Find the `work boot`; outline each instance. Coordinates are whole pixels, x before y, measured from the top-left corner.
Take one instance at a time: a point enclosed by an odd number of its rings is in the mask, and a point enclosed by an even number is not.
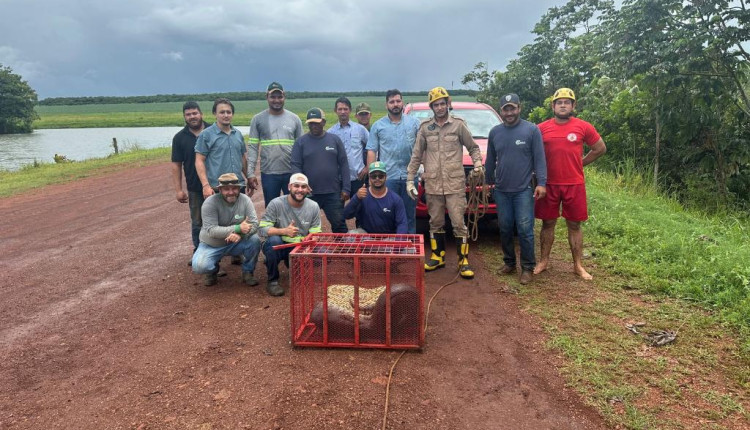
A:
[[[424,264],[425,271],[432,271],[441,268],[445,266],[445,232],[436,232],[434,233],[430,232],[430,242],[432,253],[429,261]]]
[[[506,264],[500,269],[500,273],[505,274],[511,274],[516,272],[516,268],[517,267]]]
[[[227,272],[221,268],[219,263],[217,263],[216,266],[216,271],[215,273],[217,277],[223,277],[227,276]]]
[[[254,277],[252,272],[243,272],[242,275],[243,282],[247,285],[251,286],[255,286],[259,283],[257,279],[255,278]]]
[[[217,273],[209,273],[204,275],[204,286],[211,286],[217,284],[218,280]]]
[[[267,285],[266,290],[271,296],[282,296],[284,295],[284,291],[282,287],[280,287],[279,282],[275,280],[273,281],[268,281]]]
[[[474,276],[474,271],[470,266],[468,260],[469,248],[468,239],[465,237],[457,237],[458,269],[460,276],[466,279],[472,279]]]
[[[531,282],[533,277],[533,272],[529,270],[522,270],[521,276],[520,277],[520,281],[519,281],[521,285],[525,285]]]

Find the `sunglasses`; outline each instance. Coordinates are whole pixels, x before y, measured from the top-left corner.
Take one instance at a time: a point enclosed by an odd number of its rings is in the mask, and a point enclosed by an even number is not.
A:
[[[373,179],[383,179],[387,176],[385,174],[381,173],[373,173],[375,174],[370,174],[369,177]]]

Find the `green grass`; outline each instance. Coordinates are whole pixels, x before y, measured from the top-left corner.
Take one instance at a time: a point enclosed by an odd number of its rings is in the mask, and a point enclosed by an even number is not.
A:
[[[33,123],[34,128],[74,128],[97,127],[135,127],[158,126],[179,126],[184,124],[181,111],[182,103],[171,102],[169,103],[149,103],[101,104],[66,106],[37,106],[36,110],[40,118]],[[332,124],[337,120],[333,109],[335,98],[309,98],[305,99],[286,99],[285,108],[304,118],[308,109],[318,107],[325,111],[328,123]],[[233,122],[238,127],[247,127],[253,115],[268,107],[266,100],[235,101],[235,116]],[[383,97],[359,97],[350,99],[354,107],[361,102],[369,103],[373,111],[373,121],[385,115],[385,101]],[[212,122],[214,118],[211,112],[213,101],[199,101],[206,121]],[[470,101],[474,99],[466,96],[457,96],[455,100]],[[418,102],[423,100],[406,97],[405,102]]]
[[[696,303],[710,310],[718,312],[723,322],[739,329],[743,335],[746,351],[750,352],[750,263],[750,236],[748,219],[742,215],[709,216],[684,209],[675,201],[662,197],[645,187],[630,188],[625,179],[593,171],[587,172],[587,189],[589,197],[591,218],[586,224],[586,241],[592,243],[599,264],[610,271],[632,281],[632,287],[654,294],[663,294]]]
[[[30,189],[37,188],[49,185],[69,182],[79,179],[97,175],[105,171],[110,173],[114,169],[121,169],[144,165],[156,162],[168,161],[172,149],[167,147],[145,150],[133,150],[102,158],[89,159],[85,161],[60,164],[50,163],[36,163],[24,166],[21,170],[11,172],[5,171],[0,171],[0,197],[5,197],[26,192]]]
[[[539,275],[530,287],[519,287],[519,298],[522,308],[535,316],[548,335],[547,347],[560,358],[559,368],[569,385],[602,414],[609,426],[628,429],[745,428],[750,417],[750,290],[748,286],[748,219],[741,215],[709,216],[685,209],[673,200],[660,196],[651,189],[649,180],[626,170],[615,175],[590,169],[586,172],[590,219],[584,225],[585,253],[590,255],[585,264],[595,276],[593,281],[585,282],[565,273]],[[642,335],[632,334],[624,325],[636,322],[646,323],[642,331],[672,330],[678,333],[676,342],[662,347],[650,347]],[[558,228],[553,253],[554,267],[568,271],[569,259],[565,228]],[[501,267],[503,262],[493,243],[479,246],[488,267]],[[497,275],[499,282],[507,282],[509,278]]]

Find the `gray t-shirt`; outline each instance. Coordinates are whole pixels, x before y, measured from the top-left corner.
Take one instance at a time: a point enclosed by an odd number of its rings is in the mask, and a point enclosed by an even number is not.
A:
[[[229,234],[235,231],[234,226],[241,223],[247,217],[253,226],[248,234],[241,234],[243,241],[247,239],[258,230],[258,219],[251,199],[246,194],[239,194],[236,202],[231,205],[225,201],[222,194],[218,193],[211,196],[205,200],[201,208],[201,214],[203,223],[199,237],[200,241],[212,247],[221,247],[227,245],[226,238]]]
[[[250,124],[247,161],[248,161],[248,178],[256,177],[255,170],[260,150],[260,172],[268,174],[284,174],[292,172],[290,160],[293,145],[296,139],[303,134],[301,119],[295,114],[285,109],[281,115],[271,115],[268,108],[253,117]]]
[[[268,230],[270,227],[287,228],[293,220],[297,228],[299,228],[298,236],[294,237],[281,236],[282,241],[291,243],[295,242],[299,242],[310,233],[317,233],[321,231],[320,209],[317,203],[309,199],[305,199],[301,208],[295,208],[290,205],[288,201],[288,196],[284,195],[275,198],[269,203],[263,216],[260,222],[260,234],[264,237],[268,237]]]

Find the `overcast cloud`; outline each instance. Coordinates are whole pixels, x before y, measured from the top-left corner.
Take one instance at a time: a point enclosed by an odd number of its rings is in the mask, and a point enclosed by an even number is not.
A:
[[[488,62],[490,69],[503,69],[523,45],[533,41],[532,28],[549,7],[564,4],[565,0],[434,0],[426,2],[413,0],[348,1],[272,0],[157,1],[137,0],[114,2],[95,0],[0,0],[3,18],[0,27],[0,63],[21,74],[38,93],[40,98],[70,96],[112,96],[235,91],[262,91],[269,82],[276,80],[292,91],[339,91],[400,89],[405,90],[425,90],[438,85],[462,89],[461,79],[478,61]]]

